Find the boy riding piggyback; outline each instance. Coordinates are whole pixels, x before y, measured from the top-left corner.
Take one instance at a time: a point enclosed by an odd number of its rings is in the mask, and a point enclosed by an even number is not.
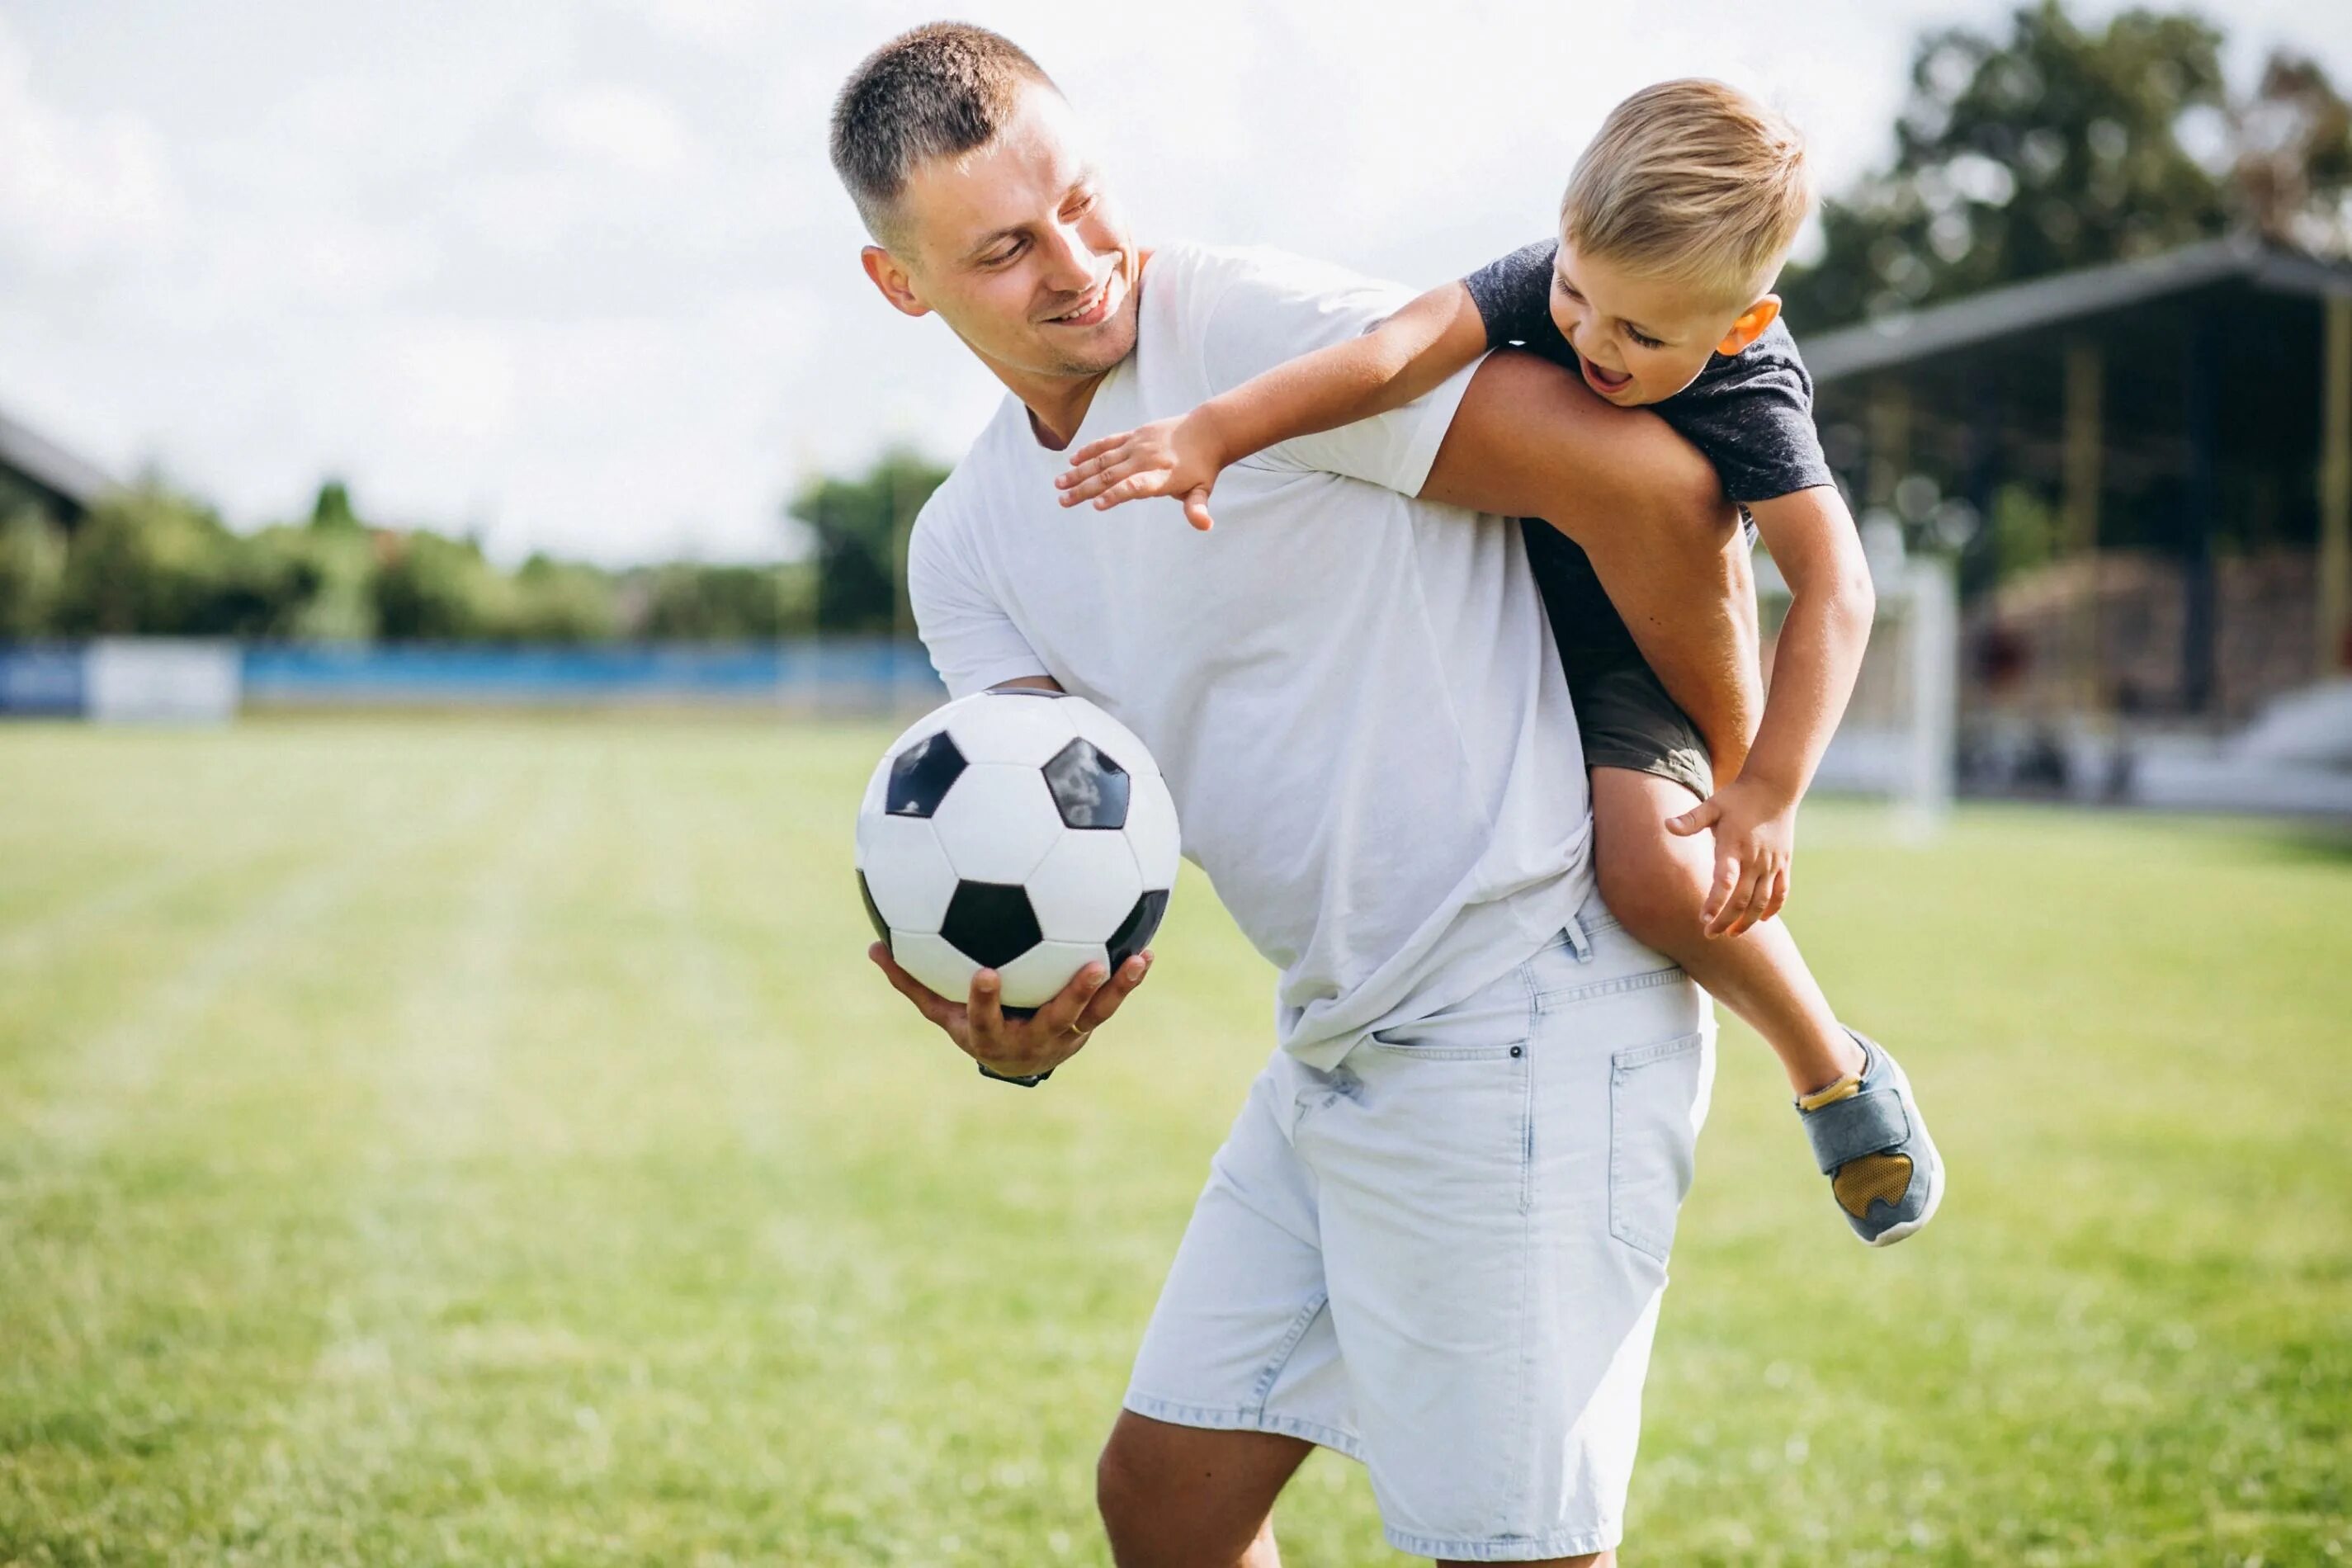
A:
[[[1759,1032],[1780,1058],[1815,1155],[1854,1234],[1874,1246],[1898,1241],[1927,1225],[1942,1197],[1943,1170],[1902,1069],[1880,1045],[1841,1025],[1777,914],[1788,892],[1796,810],[1850,696],[1874,613],[1868,571],[1811,420],[1811,384],[1770,290],[1811,205],[1802,141],[1781,118],[1722,83],[1685,79],[1648,88],[1618,106],[1577,163],[1562,203],[1559,233],[1425,294],[1363,336],[1286,363],[1189,412],[1080,448],[1059,481],[1064,505],[1171,496],[1204,531],[1218,473],[1273,445],[1384,413],[1418,398],[1488,350],[1517,343],[1579,373],[1594,394],[1620,406],[1648,406],[1706,456],[1768,546],[1792,592],[1757,735],[1702,736],[1648,663],[1583,551],[1539,519],[1523,524],[1530,565],[1544,596],[1591,766],[1599,888],[1612,913],[1637,938],[1670,957]]]

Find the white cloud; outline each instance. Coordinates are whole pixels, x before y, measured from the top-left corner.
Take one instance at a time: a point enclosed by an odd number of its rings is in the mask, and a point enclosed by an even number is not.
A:
[[[79,118],[61,111],[35,96],[31,59],[0,16],[0,245],[42,272],[63,272],[126,247],[147,247],[162,243],[175,227],[177,206],[159,134],[141,118],[123,112]]]
[[[542,100],[534,118],[535,127],[549,144],[563,152],[594,158],[625,173],[657,175],[678,166],[687,158],[690,142],[666,102],[644,88],[617,84],[593,84],[571,89]]]
[[[495,329],[460,324],[443,324],[408,330],[398,336],[392,353],[396,377],[389,389],[393,401],[386,412],[427,438],[446,437],[480,447],[506,440],[513,429],[519,376],[514,352],[505,335]]]

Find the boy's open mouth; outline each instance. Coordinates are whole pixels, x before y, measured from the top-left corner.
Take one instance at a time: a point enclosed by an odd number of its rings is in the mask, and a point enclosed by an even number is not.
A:
[[[1630,373],[1610,373],[1590,361],[1579,358],[1587,382],[1597,391],[1606,395],[1612,395],[1629,386],[1633,379]]]

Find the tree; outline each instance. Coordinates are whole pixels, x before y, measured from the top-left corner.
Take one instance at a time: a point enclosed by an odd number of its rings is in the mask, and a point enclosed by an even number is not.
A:
[[[2254,97],[2233,116],[2231,193],[2242,226],[2273,243],[2327,257],[2352,257],[2352,108],[2337,94],[2316,61],[2281,50],[2268,60]]]
[[[817,537],[815,626],[828,632],[887,632],[902,626],[899,594],[904,576],[904,542],[920,508],[947,473],[909,450],[893,448],[857,479],[822,478],[804,486],[788,507],[790,515],[808,524]]]
[[[379,563],[371,588],[379,634],[391,640],[468,641],[491,639],[505,628],[512,587],[482,555],[478,545],[420,530],[407,532],[386,531],[376,533]]]
[[[58,590],[53,629],[65,635],[218,635],[231,629],[236,600],[230,589],[232,537],[211,510],[155,481],[100,497],[76,526]]]
[[[2066,269],[2145,256],[2241,228],[2314,248],[2343,246],[2346,195],[2352,190],[2352,142],[2342,102],[2315,63],[2276,55],[2249,95],[2232,98],[2221,64],[2221,34],[2197,15],[2126,10],[2098,29],[2081,26],[2053,0],[2014,12],[2005,38],[1963,26],[1927,33],[1916,47],[1892,164],[1822,205],[1825,253],[1815,267],[1792,270],[1782,289],[1794,320],[1813,330]]]
[[[317,493],[309,524],[311,528],[324,531],[358,531],[360,526],[347,486],[341,479],[331,477],[322,482]]]
[[[68,545],[62,531],[49,516],[37,507],[23,504],[0,518],[0,639],[31,638],[48,633],[64,569]]]
[[[810,631],[814,627],[815,573],[808,563],[796,563],[774,566],[675,563],[653,570],[643,582],[644,605],[638,633],[648,639],[722,643],[766,640]]]
[[[618,635],[619,613],[612,577],[593,565],[558,561],[541,552],[527,559],[512,578],[512,601],[502,634],[525,642],[579,643],[611,641]]]

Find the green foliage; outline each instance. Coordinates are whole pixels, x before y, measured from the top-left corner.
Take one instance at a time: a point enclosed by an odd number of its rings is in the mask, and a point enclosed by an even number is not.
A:
[[[814,560],[768,564],[678,563],[617,572],[536,553],[509,574],[485,557],[478,543],[423,530],[389,530],[367,524],[341,480],[323,482],[306,519],[236,534],[202,504],[157,482],[109,495],[69,531],[31,501],[0,506],[0,638],[168,634],[295,640],[604,642],[622,638],[723,643],[768,640],[817,631],[889,631],[896,624],[903,531],[945,472],[905,453],[892,453],[859,478],[819,479],[804,489],[794,510],[814,520],[819,546]]]
[[[52,623],[54,605],[63,576],[67,550],[64,533],[44,511],[34,506],[21,506],[0,517],[0,638],[30,638],[45,633]]]
[[[377,534],[379,563],[370,589],[380,636],[394,641],[465,641],[501,636],[513,599],[513,589],[484,557],[478,544],[421,531]]]
[[[655,569],[640,581],[644,602],[640,636],[657,641],[735,642],[767,640],[815,629],[816,569],[810,563],[795,563],[776,566],[670,564]]]
[[[577,643],[609,641],[617,637],[621,622],[612,576],[593,567],[535,553],[516,572],[511,584],[511,600],[501,635],[523,642]]]
[[[235,539],[208,508],[152,482],[101,497],[74,529],[56,601],[54,630],[64,635],[225,635],[241,630],[253,604],[253,563],[239,560]]]
[[[893,448],[858,479],[822,478],[805,486],[791,503],[789,514],[807,524],[815,535],[817,576],[815,622],[820,630],[837,632],[885,632],[906,624],[898,584],[903,584],[905,541],[918,512],[948,472],[908,450]]]
[[[2002,485],[1995,494],[1989,526],[1990,569],[1994,581],[2003,580],[2049,563],[2059,556],[2060,516],[2032,487],[2020,484]]]
[[[1791,271],[1782,288],[1794,321],[1815,329],[2063,270],[2154,253],[2241,227],[2321,250],[2345,247],[2345,201],[2352,187],[2352,140],[2343,103],[2315,63],[2275,55],[2251,93],[2233,97],[2223,72],[2221,32],[2199,15],[2127,9],[2098,27],[2081,25],[2055,0],[2015,11],[2005,37],[1967,26],[1931,31],[1916,47],[1892,163],[1822,205],[1826,250],[1818,266]]]
[[[315,499],[310,523],[310,528],[325,531],[356,531],[360,526],[347,487],[340,479],[331,479],[322,482]]]

